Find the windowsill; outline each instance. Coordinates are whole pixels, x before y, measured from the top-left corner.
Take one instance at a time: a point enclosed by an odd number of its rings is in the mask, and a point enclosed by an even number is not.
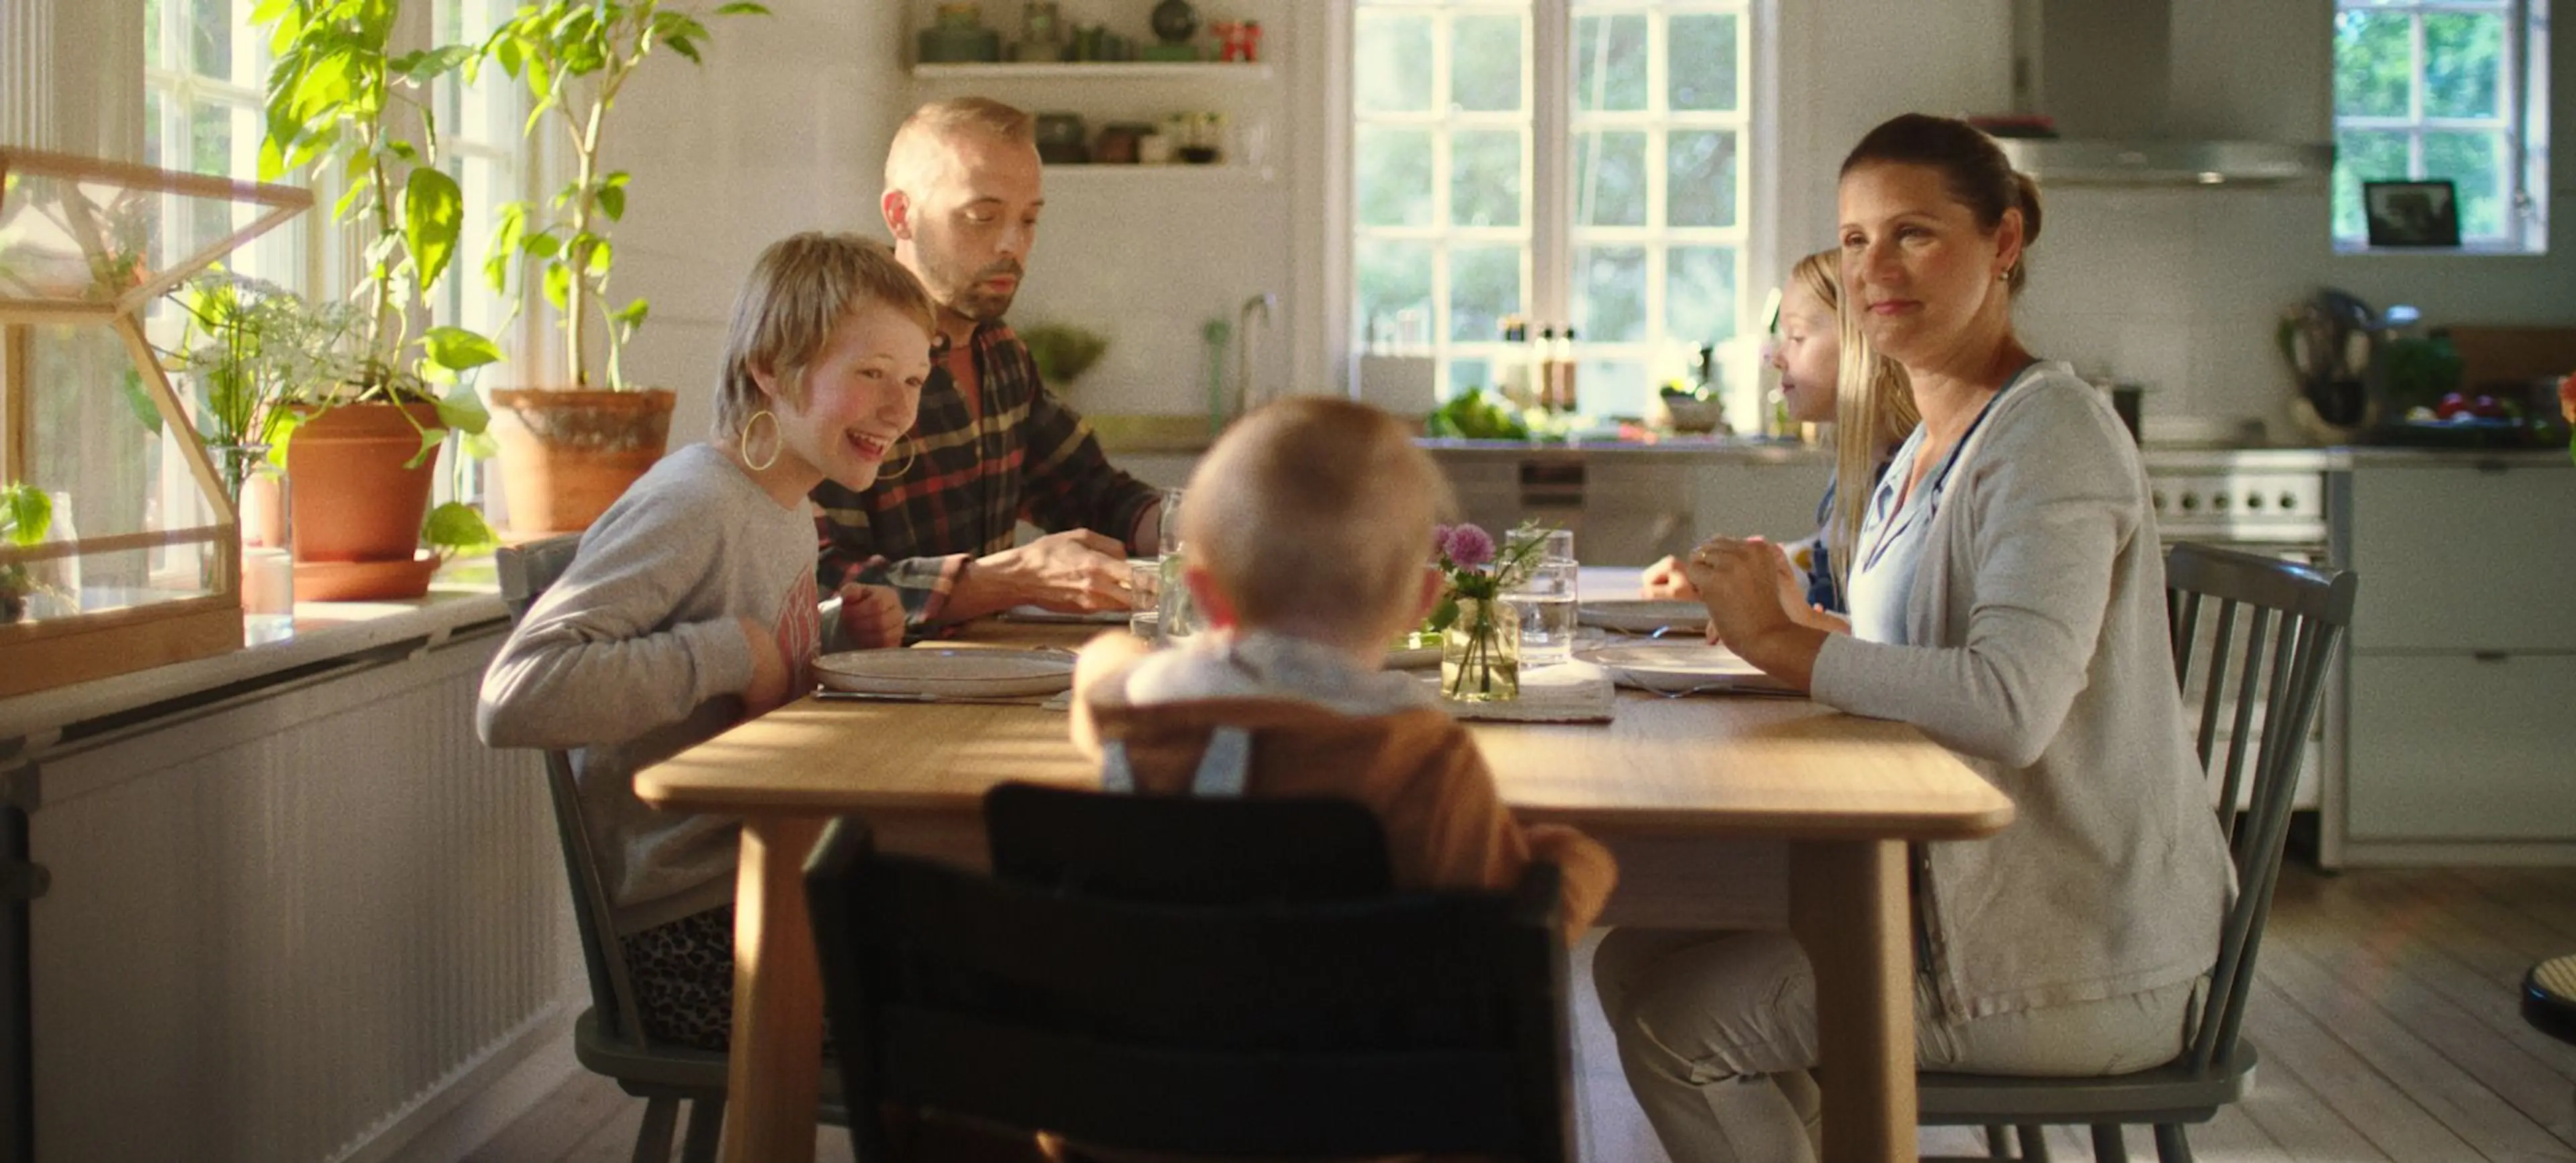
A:
[[[440,570],[424,597],[389,601],[297,603],[293,636],[207,657],[0,700],[0,758],[13,753],[12,742],[27,740],[37,749],[141,720],[252,695],[264,689],[336,672],[367,659],[408,655],[440,646],[461,632],[500,626],[507,618],[487,558]]]
[[[2546,257],[2546,247],[2534,249],[2507,242],[2470,242],[2454,247],[2373,246],[2338,241],[2333,245],[2336,257]]]

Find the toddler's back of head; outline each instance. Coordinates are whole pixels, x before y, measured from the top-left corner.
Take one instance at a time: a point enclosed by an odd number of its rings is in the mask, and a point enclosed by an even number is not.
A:
[[[1180,527],[1193,563],[1204,565],[1245,626],[1337,642],[1386,642],[1416,619],[1434,522],[1451,507],[1448,485],[1429,456],[1413,444],[1404,425],[1383,411],[1344,399],[1295,395],[1249,413],[1218,440],[1191,479]]]

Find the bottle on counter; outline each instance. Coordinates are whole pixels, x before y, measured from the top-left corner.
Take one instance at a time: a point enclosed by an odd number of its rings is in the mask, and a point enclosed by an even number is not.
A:
[[[1519,315],[1505,315],[1500,322],[1501,337],[1505,347],[1495,372],[1496,388],[1500,395],[1514,407],[1527,409],[1533,401],[1530,366],[1523,353],[1527,342],[1527,324]]]
[[[1557,411],[1570,414],[1580,411],[1577,388],[1576,329],[1568,324],[1557,343],[1550,405]]]
[[[1558,341],[1555,328],[1550,325],[1541,327],[1539,338],[1529,345],[1527,366],[1530,378],[1529,388],[1533,405],[1542,409],[1554,409],[1555,353]]]

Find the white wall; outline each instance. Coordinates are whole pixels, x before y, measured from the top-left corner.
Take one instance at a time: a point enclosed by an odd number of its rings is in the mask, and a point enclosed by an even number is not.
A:
[[[651,319],[626,352],[629,378],[678,392],[672,445],[704,438],[713,416],[713,384],[733,295],[762,247],[779,237],[805,229],[852,230],[883,237],[877,206],[885,149],[909,102],[900,43],[910,27],[902,6],[834,0],[766,0],[775,16],[730,17],[716,22],[703,69],[674,60],[640,73],[620,100],[605,163],[634,173],[619,244],[615,297],[646,296],[652,303]]]

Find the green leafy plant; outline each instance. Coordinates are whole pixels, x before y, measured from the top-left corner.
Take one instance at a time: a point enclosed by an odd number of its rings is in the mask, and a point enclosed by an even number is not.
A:
[[[43,491],[24,483],[0,484],[0,543],[22,547],[32,546],[41,542],[50,528],[52,513],[51,499]],[[24,615],[26,597],[37,587],[26,564],[13,562],[0,566],[0,623],[14,622]]]
[[[237,275],[217,268],[189,280],[170,294],[183,315],[183,331],[176,349],[167,353],[169,368],[188,374],[198,395],[198,432],[210,446],[268,447],[270,458],[281,463],[285,435],[297,419],[291,407],[312,385],[346,383],[361,376],[359,350],[367,320],[358,308],[343,302],[312,303],[272,283]],[[236,499],[247,464],[222,464]]]
[[[665,50],[698,64],[710,29],[694,11],[657,0],[548,0],[523,5],[485,41],[470,68],[490,62],[525,86],[534,104],[524,130],[532,140],[549,118],[563,132],[576,168],[572,179],[546,203],[516,202],[501,206],[485,272],[496,292],[508,293],[511,272],[523,259],[533,263],[539,287],[556,312],[564,335],[563,387],[593,386],[587,337],[594,313],[605,330],[605,387],[623,391],[622,348],[645,321],[650,306],[641,296],[618,306],[607,292],[614,261],[611,226],[623,218],[629,173],[602,169],[601,157],[608,120],[621,89],[655,52]],[[716,5],[712,15],[768,14],[759,3],[735,2]]]
[[[490,339],[458,326],[434,326],[413,335],[412,320],[426,317],[427,295],[449,270],[462,232],[463,196],[454,178],[438,168],[436,119],[424,92],[440,77],[458,69],[474,54],[470,46],[453,45],[396,54],[389,49],[400,0],[258,0],[252,20],[269,28],[274,65],[267,84],[260,170],[263,180],[308,170],[319,185],[336,176],[344,190],[334,207],[334,220],[364,229],[363,272],[354,297],[365,314],[354,366],[344,382],[301,385],[299,403],[325,407],[345,402],[435,403],[447,429],[479,434],[488,418],[461,374],[501,358]],[[442,433],[424,426],[416,463],[434,452]]]
[[[1028,348],[1043,380],[1051,386],[1060,388],[1077,379],[1105,353],[1108,342],[1105,338],[1080,327],[1057,324],[1039,324],[1017,331],[1017,335]]]

